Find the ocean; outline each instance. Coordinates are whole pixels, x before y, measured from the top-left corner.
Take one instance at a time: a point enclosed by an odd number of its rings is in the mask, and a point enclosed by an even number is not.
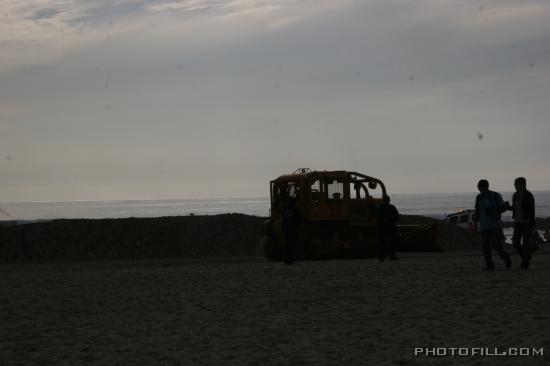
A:
[[[257,198],[228,198],[143,200],[80,201],[64,202],[8,202],[0,203],[0,220],[46,220],[62,218],[114,218],[137,217],[152,217],[186,215],[211,215],[227,213],[240,213],[259,216],[269,216],[269,197],[259,197]],[[391,196],[392,202],[402,214],[416,214],[441,219],[447,215],[461,209],[473,208],[476,193],[438,193],[436,194],[396,194]],[[550,191],[540,191],[534,192],[536,203],[536,213],[538,217],[550,217]],[[502,193],[504,200],[511,201],[512,192]],[[503,219],[507,221],[511,220],[511,213],[505,213]]]

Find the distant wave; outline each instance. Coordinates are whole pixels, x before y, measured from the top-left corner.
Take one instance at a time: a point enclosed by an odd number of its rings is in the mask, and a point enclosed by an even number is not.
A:
[[[239,213],[257,216],[268,216],[270,207],[269,197],[262,197],[250,198],[241,198],[176,199],[138,200],[86,201],[56,202],[11,202],[1,203],[0,218],[4,216],[11,220],[46,220],[64,218],[116,218],[139,217],[183,216],[192,215],[211,215],[229,213]],[[392,201],[402,214],[421,215],[442,219],[448,214],[463,209],[473,208],[476,193],[400,194],[392,194]],[[538,217],[550,217],[550,192],[534,192],[536,201],[536,212]],[[503,192],[504,200],[511,200],[511,192]],[[507,220],[511,220],[511,213],[506,213],[503,218]]]
[[[0,209],[0,213],[6,217],[6,218],[11,219],[12,219],[11,215],[6,211],[1,208]]]

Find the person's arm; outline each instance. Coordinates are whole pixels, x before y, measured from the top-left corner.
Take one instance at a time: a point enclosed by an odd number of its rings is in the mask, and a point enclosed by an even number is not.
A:
[[[499,213],[502,213],[506,211],[507,210],[506,206],[504,202],[501,194],[497,193],[496,198],[498,209]]]
[[[400,215],[399,211],[395,208],[396,218],[396,223],[399,222]]]
[[[475,206],[474,221],[478,222],[480,219],[480,211],[479,198],[479,194],[477,197],[476,195]]]
[[[517,197],[517,193],[514,193],[512,197],[512,204],[510,205],[510,209],[513,213],[515,210],[515,205]],[[515,217],[515,212],[514,215]]]
[[[533,228],[536,226],[535,211],[535,204],[534,197],[530,192],[523,198],[527,200],[527,202],[526,206],[528,207],[529,217],[530,223]]]
[[[399,213],[395,206],[392,205],[392,215],[393,223],[397,224],[397,223],[399,220]]]

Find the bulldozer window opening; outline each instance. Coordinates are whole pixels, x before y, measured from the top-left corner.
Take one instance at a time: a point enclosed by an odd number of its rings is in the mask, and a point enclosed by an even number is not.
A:
[[[342,181],[340,180],[334,180],[326,183],[327,185],[328,200],[339,200],[344,199],[344,185]]]
[[[291,199],[297,202],[300,198],[300,183],[298,182],[288,181],[290,182],[282,182],[274,184],[274,192],[273,190],[274,202],[277,204],[283,204],[283,205],[287,204]]]
[[[368,185],[369,189],[367,189],[367,197],[378,199],[382,199],[384,194],[384,190],[383,192],[382,187],[380,184],[373,185],[375,184],[370,184]]]
[[[322,187],[320,180],[317,179],[310,184],[310,202],[314,204],[320,204],[323,196],[323,192]]]
[[[358,200],[365,199],[369,197],[368,191],[364,184],[362,184],[359,182],[354,182],[350,183],[350,190],[349,188],[350,194],[350,199],[354,199]]]

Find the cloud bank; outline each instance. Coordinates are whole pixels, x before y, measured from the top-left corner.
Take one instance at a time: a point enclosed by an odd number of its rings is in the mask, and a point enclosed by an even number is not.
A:
[[[545,167],[548,154],[550,81],[550,4],[544,1],[312,1],[233,1],[229,0],[147,1],[7,1],[0,28],[2,51],[0,58],[0,174],[3,189],[0,200],[44,200],[264,196],[268,179],[304,166],[316,169],[352,169],[383,178],[392,192],[427,192],[472,191],[479,177],[487,177],[496,189],[510,190],[514,176],[526,175],[533,189],[549,189],[550,175]]]

